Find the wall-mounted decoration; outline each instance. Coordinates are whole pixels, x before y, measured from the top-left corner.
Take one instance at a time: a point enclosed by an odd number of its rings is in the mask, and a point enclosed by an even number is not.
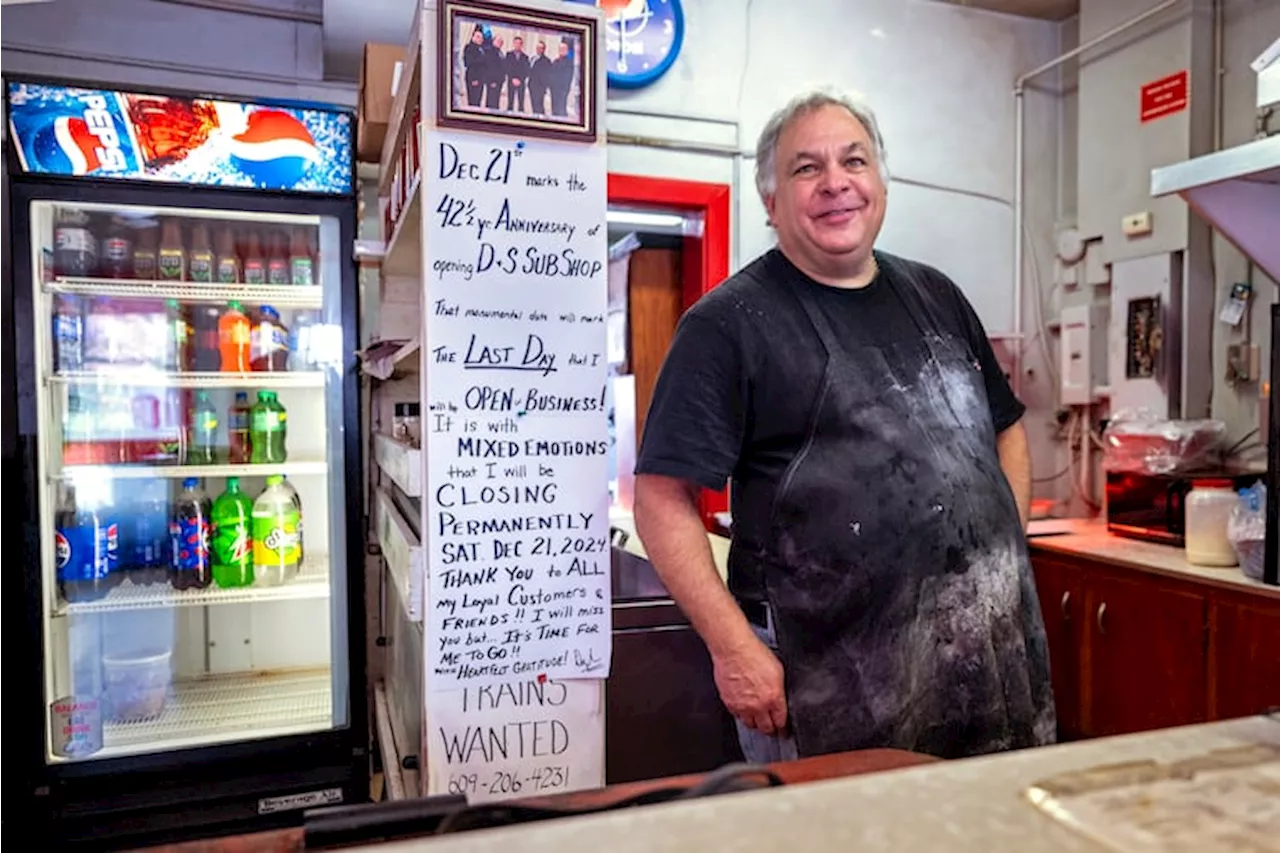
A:
[[[606,54],[605,61],[609,86],[627,89],[641,88],[654,82],[667,72],[679,54],[684,36],[684,17],[680,0],[569,0],[599,7],[605,12]]]
[[[346,110],[288,105],[269,105],[175,95],[118,91],[10,80],[7,87],[9,130],[21,170],[28,173],[62,177],[124,180],[339,195],[353,191],[353,116]]]
[[[439,47],[438,123],[442,126],[590,142],[596,140],[596,19],[565,13],[554,13],[477,0],[444,0],[440,6]]]

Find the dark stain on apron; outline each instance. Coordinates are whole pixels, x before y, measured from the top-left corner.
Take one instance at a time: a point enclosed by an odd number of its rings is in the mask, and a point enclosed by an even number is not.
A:
[[[1055,725],[1044,629],[1015,500],[1000,466],[981,372],[962,341],[936,330],[908,267],[898,265],[889,281],[921,330],[920,337],[886,349],[839,340],[812,294],[797,281],[792,289],[826,350],[825,371],[804,444],[774,492],[771,524],[759,544],[739,543],[737,558],[756,562],[762,572],[785,671],[790,721],[801,756],[873,747],[897,747],[950,758],[1052,742]],[[878,254],[882,268],[897,261]]]

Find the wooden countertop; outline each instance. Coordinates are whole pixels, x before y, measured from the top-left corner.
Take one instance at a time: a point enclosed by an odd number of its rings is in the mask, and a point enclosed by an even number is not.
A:
[[[794,787],[748,792],[560,820],[359,848],[370,853],[555,853],[608,850],[614,853],[665,851],[760,853],[780,851],[886,853],[909,851],[946,851],[950,853],[1109,853],[1106,849],[1046,815],[1026,801],[1025,790],[1034,783],[1060,773],[1131,761],[1154,760],[1164,762],[1191,758],[1212,750],[1261,744],[1280,746],[1280,722],[1258,717],[1020,751]]]
[[[1245,576],[1239,567],[1225,568],[1200,567],[1188,563],[1182,550],[1174,547],[1120,537],[1107,532],[1105,522],[1101,520],[1076,519],[1054,524],[1064,524],[1070,531],[1062,534],[1030,537],[1029,544],[1032,551],[1078,557],[1124,568],[1129,568],[1201,583],[1235,591],[1250,592],[1280,600],[1280,587],[1270,586]]]
[[[875,749],[820,756],[767,765],[788,786],[940,763],[936,758],[892,749]],[[282,830],[218,838],[147,848],[148,853],[301,853],[306,850],[301,827]],[[541,808],[579,809],[602,806],[666,787],[691,785],[701,779],[705,773],[612,785],[605,788],[514,800],[508,803]],[[382,849],[375,846],[364,849]]]

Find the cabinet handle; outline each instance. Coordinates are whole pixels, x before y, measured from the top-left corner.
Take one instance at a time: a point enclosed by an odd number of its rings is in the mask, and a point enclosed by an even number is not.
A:
[[[1102,602],[1098,607],[1096,621],[1100,633],[1105,635],[1106,631],[1104,619],[1107,607],[1106,602]]]
[[[1070,621],[1070,612],[1069,608],[1071,593],[1067,591],[1063,593],[1061,600],[1061,611],[1064,621]]]

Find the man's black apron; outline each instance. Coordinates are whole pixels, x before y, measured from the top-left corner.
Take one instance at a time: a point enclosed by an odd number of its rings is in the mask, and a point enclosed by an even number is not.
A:
[[[754,496],[746,504],[771,507],[771,518],[737,519],[732,562],[763,578],[785,673],[790,725],[802,756],[873,747],[897,747],[950,758],[1052,742],[1055,724],[1044,630],[1015,499],[1001,469],[981,370],[966,346],[934,321],[912,268],[889,255],[876,254],[892,285],[921,331],[918,340],[903,341],[889,359],[883,348],[838,338],[804,282],[788,283],[825,349],[825,364],[807,365],[824,373],[804,444],[768,497]]]

